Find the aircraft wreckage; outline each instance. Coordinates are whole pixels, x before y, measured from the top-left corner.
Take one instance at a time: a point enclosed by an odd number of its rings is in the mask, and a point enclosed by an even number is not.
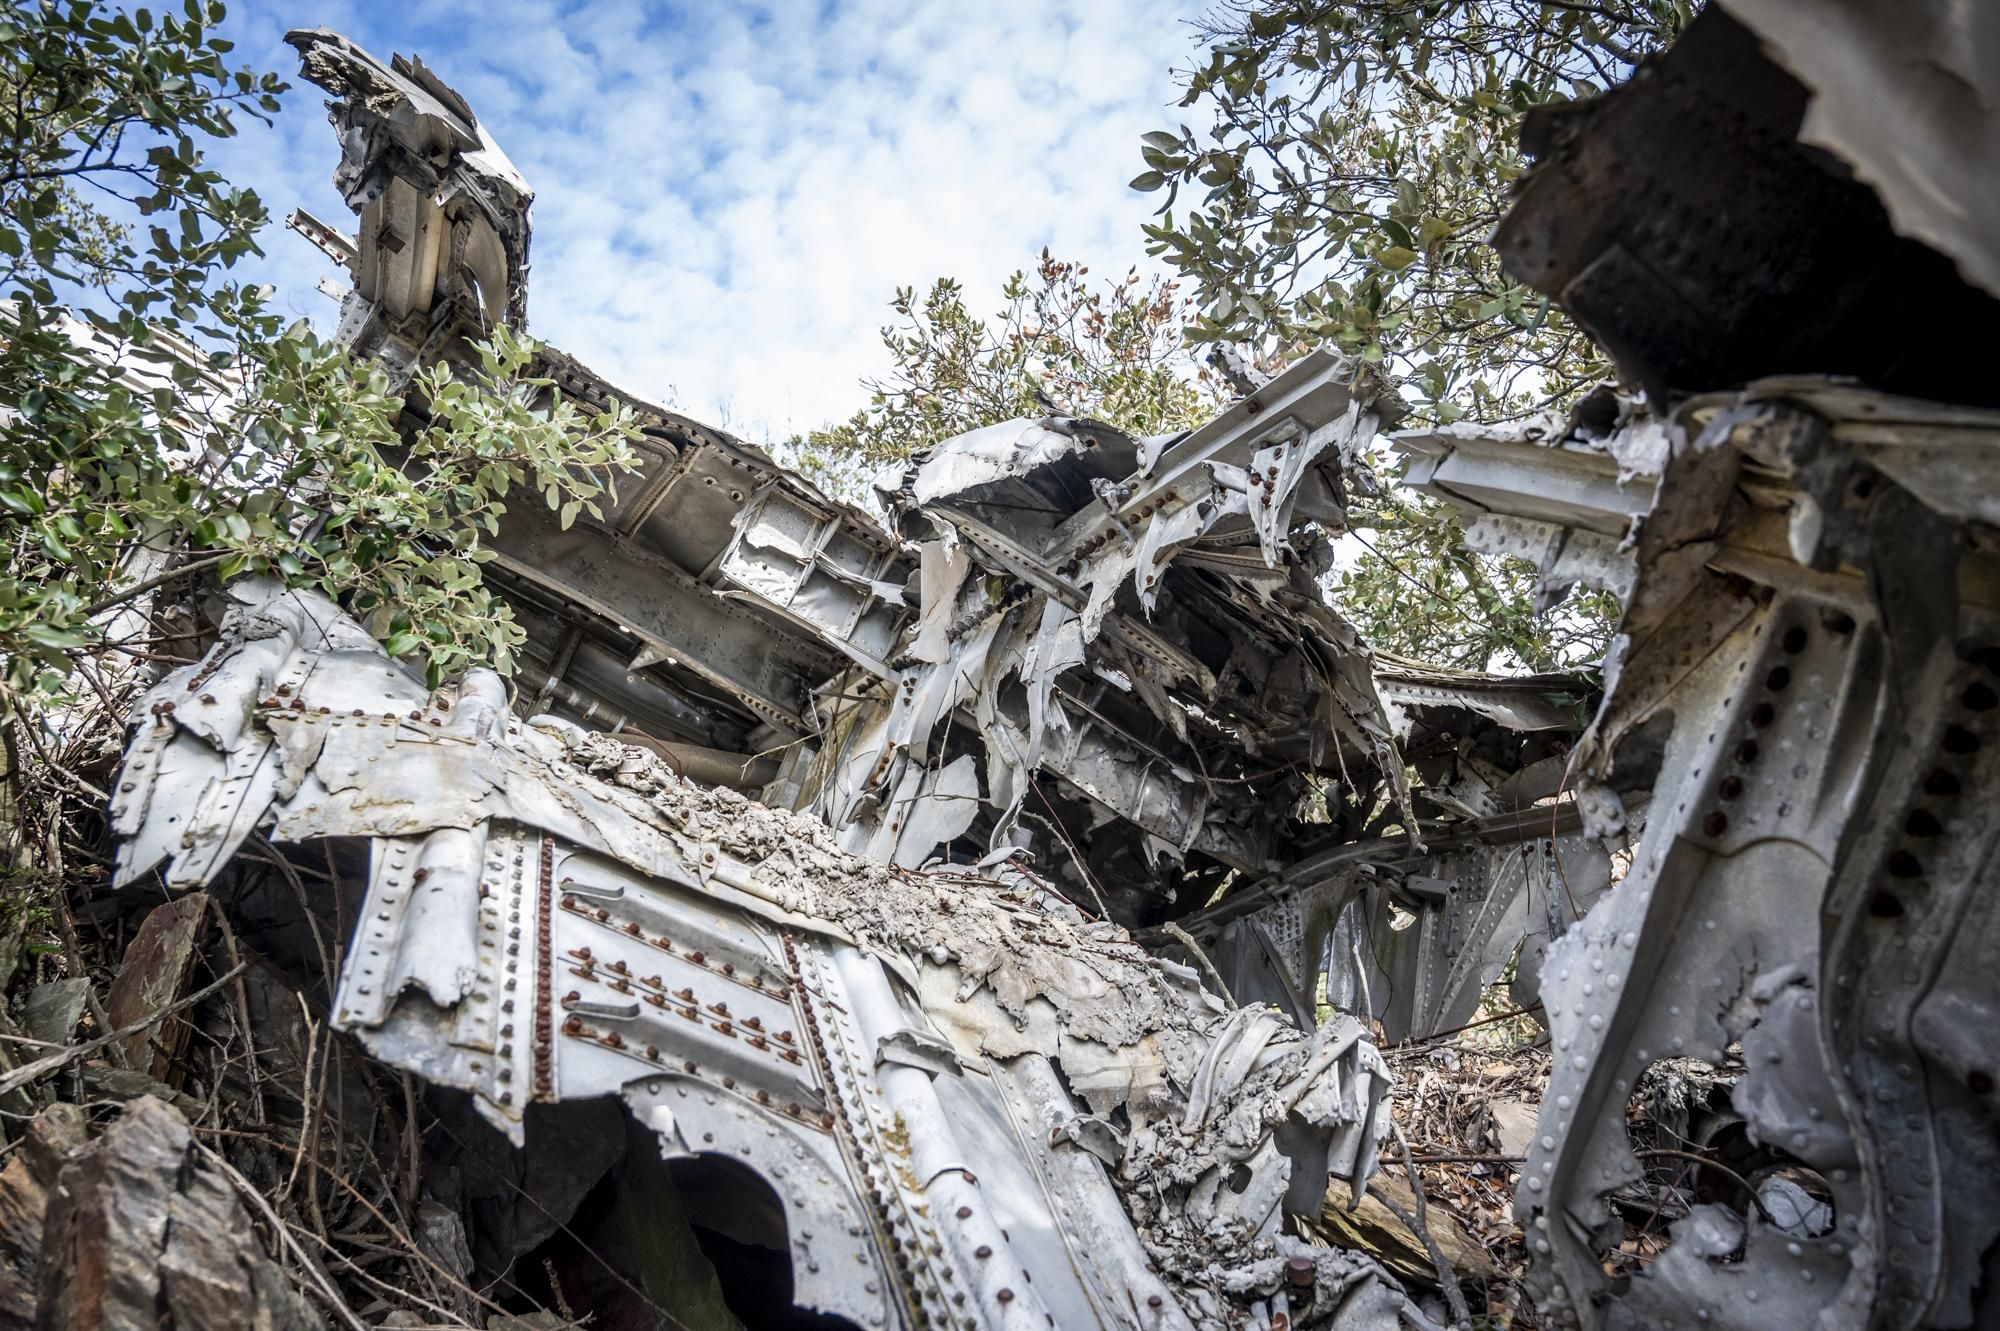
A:
[[[362,899],[319,903],[348,939],[331,1017],[382,1061],[459,1092],[519,1150],[563,1150],[581,1103],[621,1100],[688,1214],[782,1258],[796,1325],[1391,1328],[1437,1321],[1369,1258],[1292,1238],[1283,1217],[1318,1208],[1329,1172],[1365,1188],[1387,1126],[1388,1075],[1361,1019],[1395,1039],[1454,1028],[1511,961],[1524,1003],[1539,990],[1557,1061],[1517,1199],[1548,1320],[1586,1327],[1971,1326],[2000,1224],[1994,1109],[2000,898],[1989,890],[2000,715],[2000,416],[1983,362],[1998,289],[1992,234],[1952,208],[1990,188],[1993,21],[1954,36],[1940,5],[1885,38],[1874,6],[1738,0],[1609,95],[1529,118],[1536,168],[1495,240],[1512,272],[1564,303],[1653,405],[1608,392],[1519,430],[1418,429],[1395,436],[1410,483],[1461,508],[1470,545],[1539,563],[1551,601],[1578,584],[1615,590],[1626,610],[1602,680],[1445,672],[1373,654],[1319,586],[1372,442],[1403,416],[1388,389],[1340,357],[1311,353],[1195,431],[1147,439],[1066,415],[996,425],[933,447],[884,498],[889,524],[830,499],[747,443],[626,394],[552,349],[542,371],[569,397],[637,412],[644,467],[597,524],[510,513],[490,573],[530,633],[522,673],[423,688],[327,600],[237,583],[214,649],[162,679],[141,707],[112,809],[120,881],[210,886],[274,947],[287,925],[267,860],[237,854],[254,830],[367,884]],[[462,99],[418,61],[381,64],[331,32],[293,33],[308,78],[329,91],[356,235],[294,217],[351,274],[341,338],[406,372],[525,312],[530,193]],[[1727,1177],[1642,1275],[1606,1275],[1613,1198],[1640,1170],[1624,1121],[1632,1088],[1656,1060],[1741,1061]],[[1928,157],[1879,140],[1870,98],[1916,108]],[[1778,1214],[1775,1186],[1814,1204]]]

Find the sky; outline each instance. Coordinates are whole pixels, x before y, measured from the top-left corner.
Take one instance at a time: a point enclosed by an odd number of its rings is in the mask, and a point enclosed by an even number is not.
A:
[[[256,189],[275,219],[250,278],[277,286],[279,308],[330,329],[337,307],[316,286],[338,270],[281,221],[297,205],[350,231],[353,218],[329,183],[337,152],[320,90],[302,81],[281,35],[292,26],[329,26],[386,61],[392,52],[421,55],[468,103],[535,190],[528,328],[632,391],[754,440],[774,442],[850,414],[866,401],[859,381],[888,367],[878,336],[896,287],[951,276],[963,281],[974,310],[998,309],[1002,282],[1046,247],[1106,274],[1145,262],[1141,229],[1159,199],[1126,188],[1141,170],[1139,135],[1181,123],[1173,71],[1193,61],[1201,0],[959,0],[786,0],[764,5],[628,3],[623,0],[231,0],[226,28],[239,62],[280,71],[295,85],[272,128],[244,119],[240,136],[210,152],[230,180]]]

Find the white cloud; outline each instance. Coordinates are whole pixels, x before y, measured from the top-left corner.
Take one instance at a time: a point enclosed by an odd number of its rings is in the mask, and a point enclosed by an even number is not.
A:
[[[975,301],[997,305],[1000,282],[1045,247],[1109,272],[1139,260],[1151,201],[1124,188],[1139,171],[1138,135],[1177,121],[1171,68],[1189,61],[1196,1],[1099,0],[1082,7],[1046,0],[987,5],[910,0],[780,0],[758,7],[484,0],[298,5],[287,0],[239,0],[229,21],[245,58],[291,74],[297,67],[278,40],[289,25],[335,26],[377,54],[417,53],[461,91],[537,191],[529,305],[531,329],[629,387],[754,438],[777,438],[846,414],[861,403],[858,380],[885,367],[877,336],[895,287],[957,276]],[[256,188],[279,217],[299,203],[344,226],[350,218],[326,182],[336,153],[315,108],[318,90],[300,83],[275,131],[250,128],[217,159],[232,178]],[[274,230],[260,277],[280,283],[287,308],[327,321],[331,306],[311,289],[328,265],[300,238]]]

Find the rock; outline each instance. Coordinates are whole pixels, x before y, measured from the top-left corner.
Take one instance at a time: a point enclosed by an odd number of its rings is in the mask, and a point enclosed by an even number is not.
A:
[[[21,1145],[0,1170],[0,1331],[29,1331],[34,1325],[38,1266],[49,1194],[68,1155],[87,1141],[85,1113],[76,1106],[60,1102],[47,1108],[30,1123]]]
[[[82,1068],[83,1085],[90,1099],[98,1100],[130,1101],[147,1095],[166,1101],[184,1113],[195,1113],[202,1107],[195,1098],[175,1090],[145,1073],[134,1069],[120,1069],[92,1063]]]
[[[1537,1106],[1517,1101],[1494,1101],[1488,1107],[1501,1154],[1523,1158],[1528,1154],[1534,1140],[1539,1112]]]
[[[52,981],[36,986],[28,995],[22,1008],[21,1029],[28,1038],[56,1045],[67,1043],[85,1007],[89,981],[81,976]]]
[[[113,1030],[122,1029],[169,1005],[182,990],[195,955],[195,948],[210,901],[206,893],[196,892],[152,910],[127,949],[105,1003],[106,1016]],[[185,1019],[175,1018],[164,1032],[157,1024],[123,1041],[129,1066],[164,1079],[172,1063],[172,1053],[185,1041]],[[156,1038],[163,1047],[156,1053],[152,1050]]]
[[[243,1205],[227,1181],[196,1156],[187,1122],[164,1101],[144,1096],[133,1101],[100,1139],[75,1152],[62,1167],[48,1203],[36,1276],[39,1297],[33,1325],[40,1331],[318,1331],[322,1322],[264,1252]]]

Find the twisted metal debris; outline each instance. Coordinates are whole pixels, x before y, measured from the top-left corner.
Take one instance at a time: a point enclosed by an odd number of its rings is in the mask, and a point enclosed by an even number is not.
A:
[[[2000,1220],[1989,1021],[2000,999],[1989,873],[2000,659],[1990,247],[1968,218],[1991,173],[1960,169],[1988,122],[1928,70],[1963,63],[1934,5],[1898,41],[1938,57],[1916,65],[1874,54],[1861,4],[1819,34],[1780,0],[1738,0],[1704,14],[1669,55],[1599,101],[1530,116],[1523,139],[1541,160],[1495,239],[1513,273],[1559,300],[1615,355],[1628,386],[1512,431],[1457,427],[1396,435],[1410,483],[1460,508],[1471,547],[1539,564],[1545,606],[1581,585],[1616,592],[1625,610],[1602,681],[1446,672],[1373,655],[1319,586],[1350,496],[1374,486],[1365,453],[1402,408],[1363,368],[1311,353],[1194,432],[1146,440],[1067,415],[1003,423],[936,446],[883,495],[891,527],[823,496],[746,443],[621,393],[558,351],[541,368],[566,394],[633,406],[647,430],[641,476],[598,525],[510,514],[491,575],[529,630],[521,692],[480,671],[436,694],[415,685],[332,605],[304,594],[241,590],[214,649],[148,695],[113,807],[121,881],[225,881],[246,838],[367,848],[334,1015],[383,1062],[469,1093],[482,1116],[533,1153],[539,1108],[615,1096],[670,1159],[739,1159],[775,1194],[798,1304],[870,1326],[1388,1326],[1429,1320],[1373,1262],[1282,1233],[1283,1217],[1317,1215],[1329,1173],[1363,1190],[1385,1125],[1386,1070],[1354,1012],[1395,1038],[1453,1030],[1503,975],[1548,1025],[1554,1066],[1517,1195],[1546,1319],[1574,1327],[1961,1327],[1989,1313],[1985,1276]],[[342,192],[364,219],[358,237],[297,219],[355,278],[342,335],[400,368],[451,355],[487,321],[524,318],[529,193],[460,99],[417,62],[384,65],[325,32],[292,35],[342,134]],[[1737,1064],[1732,1144],[1667,1148],[1729,1180],[1678,1220],[1650,1268],[1607,1275],[1640,1162],[1626,1120],[1654,1065]],[[1921,111],[1934,142],[1897,157],[1858,110],[1873,92]],[[1916,357],[1870,333],[1889,293],[1934,346]],[[1967,51],[1991,45],[1994,23],[1966,17]]]

